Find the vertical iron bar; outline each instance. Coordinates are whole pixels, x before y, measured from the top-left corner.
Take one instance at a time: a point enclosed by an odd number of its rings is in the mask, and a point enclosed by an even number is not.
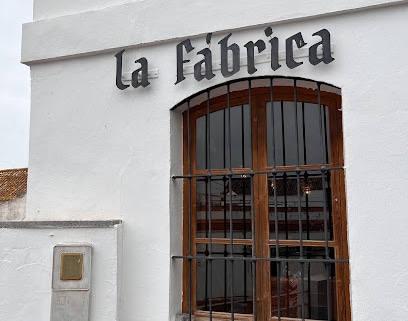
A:
[[[209,299],[208,293],[209,289],[207,285],[208,283],[209,268],[208,253],[208,244],[205,245],[205,250],[204,255],[206,256],[205,261],[205,309],[208,309]],[[205,186],[205,192],[206,190],[205,199],[205,218],[206,216],[205,223],[206,223],[205,228],[206,229],[205,234],[206,238],[208,238],[208,228],[209,230],[208,221],[208,210],[209,206],[208,189],[208,178],[204,178]]]
[[[244,168],[246,167],[245,156],[245,131],[244,112],[244,105],[242,105],[240,106],[241,110],[241,149],[242,167]]]
[[[251,219],[252,241],[252,258],[255,259],[256,257],[256,236],[255,229],[254,206],[255,202],[254,197],[254,175],[252,174],[250,175],[251,181]],[[257,274],[256,270],[257,266],[256,265],[256,261],[252,261],[253,277],[253,309],[254,321],[257,321],[257,294],[256,289],[257,291],[256,283],[257,279],[256,274]]]
[[[284,198],[285,218],[285,235],[287,240],[289,239],[288,226],[288,217],[287,196],[287,175],[285,171],[283,174],[284,194]],[[281,102],[281,121],[282,141],[282,148],[283,166],[286,166],[286,157],[285,138],[285,123],[284,118],[285,120],[284,113],[284,104],[282,100]]]
[[[270,91],[271,111],[271,127],[272,143],[273,155],[272,153],[273,161],[273,169],[276,169],[277,164],[276,163],[276,151],[275,132],[275,125],[274,104],[273,85],[273,77],[271,77],[270,80]]]
[[[327,172],[325,166],[325,162],[324,139],[324,135],[325,137],[323,122],[322,107],[325,108],[321,104],[321,85],[322,84],[318,83],[318,97],[319,119],[320,132],[321,150],[321,156],[322,162],[321,166],[322,178],[323,202],[324,220],[325,247],[325,255],[327,259],[329,258],[328,235],[327,217],[327,213],[326,209],[327,207],[326,182],[326,176]]]
[[[256,244],[255,221],[255,209],[254,186],[254,174],[250,173],[251,183],[251,221],[252,243],[252,258],[256,258],[257,253],[256,248]],[[253,275],[253,309],[254,321],[257,321],[257,289],[256,285],[257,279],[257,269],[256,262],[252,260],[252,267],[254,272]],[[249,79],[248,88],[248,96],[249,100],[248,102],[250,113],[250,129],[249,127],[250,135],[250,141],[251,147],[253,142],[252,115],[252,91],[251,82]],[[253,172],[253,161],[251,161],[251,172]]]
[[[273,90],[273,76],[270,79],[270,91],[271,113],[271,130],[273,155],[273,187],[274,209],[274,213],[275,235],[275,256],[277,260],[275,264],[276,264],[277,276],[276,284],[277,286],[277,306],[278,310],[277,313],[278,321],[282,320],[281,319],[281,306],[280,272],[279,249],[279,223],[278,216],[277,197],[276,160],[276,156],[275,131],[274,103]],[[271,294],[271,301],[272,299],[272,292]]]
[[[322,122],[323,122],[322,110],[321,99],[321,84],[317,82],[318,103],[319,117],[320,142],[321,150],[321,161],[322,167],[324,167],[325,161],[324,141],[324,135],[325,135]]]
[[[289,238],[288,219],[288,211],[287,192],[287,175],[285,171],[283,174],[283,179],[284,197],[284,206],[285,224],[285,235],[287,241]]]
[[[188,211],[188,256],[192,256],[191,249],[192,238],[191,223],[191,179],[192,181],[191,174],[191,157],[190,152],[191,154],[190,146],[191,142],[190,123],[190,100],[188,100],[187,105],[187,169],[189,177],[188,178]],[[192,300],[191,296],[192,278],[192,259],[188,259],[188,287],[187,291],[188,299],[188,309],[189,321],[191,321],[192,317]]]
[[[286,166],[286,154],[285,137],[285,129],[284,112],[284,103],[285,102],[281,101],[281,118],[282,142],[282,152],[283,162],[283,166]]]
[[[242,180],[243,188],[243,214],[242,212],[243,220],[243,238],[246,239],[247,237],[246,228],[247,230],[246,217],[246,179],[245,176]],[[241,113],[242,121],[242,130],[243,134],[242,135],[242,162],[244,168],[245,166],[245,150],[244,152],[245,144],[245,137],[244,133],[245,127],[245,120],[244,105],[242,105],[242,115]],[[247,265],[245,261],[244,266],[244,302],[247,303]],[[244,245],[244,255],[246,258],[247,252],[247,247],[248,246]]]
[[[319,119],[320,130],[321,150],[322,164],[321,168],[322,176],[321,174],[322,180],[323,202],[324,231],[325,241],[325,258],[330,260],[328,241],[328,231],[327,206],[326,183],[326,179],[327,171],[325,167],[325,161],[324,140],[325,135],[324,131],[322,109],[325,107],[321,105],[321,85],[322,84],[318,83],[318,97]],[[330,280],[328,272],[328,267],[326,262],[325,264],[326,273],[327,293],[327,301],[328,313],[327,320],[330,321],[332,316],[328,312],[331,311],[331,298]]]
[[[305,166],[307,163],[307,157],[306,142],[305,131],[306,133],[305,124],[305,105],[303,101],[302,104],[302,125],[303,149],[303,161]]]
[[[324,131],[325,137],[324,135],[325,141],[325,151],[326,161],[328,164],[329,160],[329,156],[328,141],[327,132],[328,134],[327,127],[327,121],[326,108],[327,107],[323,106],[323,115],[324,127]]]
[[[207,192],[208,196],[208,205],[209,227],[209,259],[208,257],[209,265],[209,272],[210,276],[209,287],[209,305],[210,321],[212,321],[212,302],[213,298],[212,289],[212,279],[213,281],[212,273],[213,275],[212,266],[213,261],[212,254],[212,219],[211,215],[212,208],[211,210],[212,205],[211,188],[211,150],[210,146],[211,142],[211,136],[210,105],[210,91],[207,91],[207,142],[206,146],[207,150],[207,162],[208,184],[208,188]]]
[[[303,259],[303,238],[302,223],[301,200],[301,194],[300,169],[299,164],[300,166],[300,155],[299,151],[300,147],[299,140],[299,126],[297,100],[297,88],[296,79],[294,79],[294,97],[295,119],[295,123],[296,145],[296,167],[297,189],[298,215],[299,229],[300,254],[300,259]],[[305,317],[304,288],[304,262],[301,262],[301,311],[302,321],[304,321]]]
[[[244,231],[243,232],[244,239],[246,239],[247,235],[246,234],[247,225],[246,227],[246,199],[245,195],[246,187],[246,182],[244,177],[243,182],[243,220],[244,218],[243,227]],[[247,303],[247,265],[245,261],[244,266],[244,302]],[[248,246],[244,245],[244,257],[248,256],[247,255],[247,247]]]
[[[227,141],[230,134],[227,130],[228,130],[226,124],[227,120],[226,115],[226,111],[227,110],[223,109],[223,168],[226,168],[226,151]],[[224,175],[223,180],[223,198],[224,226],[224,231],[223,235],[225,239],[227,236],[227,215],[226,184],[227,179]],[[226,311],[227,305],[227,259],[224,262],[224,311]],[[228,256],[227,255],[227,245],[224,245],[224,257]],[[231,150],[228,151],[231,153]]]
[[[308,268],[307,273],[308,271],[308,318],[312,318],[311,317],[312,312],[311,314],[312,309],[311,304],[311,262],[308,262]],[[308,258],[312,257],[311,256],[309,253]]]
[[[233,230],[232,207],[233,206],[232,199],[232,191],[233,193],[232,184],[232,144],[231,121],[231,117],[230,94],[230,83],[227,86],[227,99],[228,121],[228,130],[229,136],[228,134],[229,156],[228,154],[229,160],[229,173],[228,177],[229,183],[229,199],[230,231],[230,257],[232,258],[230,262],[231,266],[231,283],[230,292],[231,300],[230,304],[231,314],[231,320],[234,321],[234,265],[233,236]]]
[[[330,163],[330,152],[328,142],[328,138],[327,117],[327,110],[326,106],[322,106],[323,110],[323,117],[324,131],[325,151],[326,163]],[[329,229],[328,234],[331,241],[332,238],[332,216],[331,205],[330,196],[328,199],[328,218],[329,222],[328,229]],[[331,194],[331,183],[330,176],[326,176],[328,187],[329,192],[330,190],[329,197]]]
[[[227,189],[226,191],[227,183],[227,179],[224,175],[223,178],[223,197],[224,227],[224,231],[223,235],[225,239],[227,236]],[[226,311],[227,305],[227,260],[225,260],[224,263],[224,308]],[[224,245],[224,256],[226,256],[227,250],[227,245]]]
[[[243,238],[246,239],[247,237],[246,228],[247,230],[246,217],[246,178],[243,178],[242,182],[243,186],[243,214],[242,212],[243,220]],[[245,120],[244,105],[242,105],[242,115],[241,113],[242,121],[242,163],[244,168],[245,166],[245,150],[244,152],[245,144],[245,137],[244,133],[245,127]],[[248,264],[244,263],[244,302],[247,303],[247,265]],[[244,245],[244,255],[246,258],[247,252],[247,247],[248,246]]]
[[[287,175],[285,171],[283,174],[284,196],[284,207],[285,213],[284,211],[285,219],[285,235],[287,241],[289,239],[288,220],[288,214],[287,193]],[[284,123],[285,125],[284,116],[284,110],[283,105],[284,107],[283,101],[281,101],[281,122],[282,128],[281,126],[282,134],[282,148],[283,164],[285,167],[286,163],[286,159],[285,138],[285,128]],[[285,272],[286,280],[288,280],[289,275],[288,270],[289,272],[289,263],[285,261],[286,273]],[[288,256],[288,247],[286,247],[285,249],[286,255],[287,258]],[[286,306],[286,309],[288,313],[289,306]],[[286,301],[289,302],[289,300]]]
[[[331,305],[331,292],[330,273],[330,263],[325,263],[326,279],[326,283],[327,301],[327,320],[330,321],[331,321],[332,308]]]
[[[305,194],[305,198],[306,220],[307,238],[307,240],[310,240],[310,225],[309,208],[309,196],[306,192]],[[308,185],[309,187],[310,190],[311,188],[308,181],[308,175],[306,171],[305,170],[304,177],[304,183]]]
[[[246,220],[246,178],[242,178],[243,190],[243,238],[245,239],[247,238],[246,231],[247,227]],[[242,143],[242,166],[245,167],[245,133],[244,135],[245,127],[245,120],[244,105],[242,105],[241,108],[241,115],[242,137],[241,135]],[[247,303],[247,265],[248,264],[244,263],[244,302]],[[247,247],[248,246],[244,245],[244,255],[246,258],[247,252]]]

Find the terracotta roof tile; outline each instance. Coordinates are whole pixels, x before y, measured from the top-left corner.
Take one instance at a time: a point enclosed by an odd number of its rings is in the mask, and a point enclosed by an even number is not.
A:
[[[0,170],[0,201],[6,201],[14,199],[22,194],[26,193],[27,189],[27,178],[28,168],[22,168],[20,169],[16,169]]]

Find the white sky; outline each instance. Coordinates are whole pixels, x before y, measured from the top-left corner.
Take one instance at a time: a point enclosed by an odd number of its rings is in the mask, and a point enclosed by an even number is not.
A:
[[[29,67],[20,63],[21,49],[21,27],[22,23],[32,21],[32,4],[33,0],[0,0],[0,169],[27,167],[28,163],[29,120],[30,108],[30,74]]]

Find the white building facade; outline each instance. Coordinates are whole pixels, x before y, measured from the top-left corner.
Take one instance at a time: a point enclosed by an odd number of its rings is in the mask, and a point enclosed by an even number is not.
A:
[[[408,47],[408,2],[381,0],[301,3],[292,1],[219,1],[209,2],[173,1],[89,0],[83,1],[35,0],[33,22],[23,25],[22,62],[31,68],[31,116],[29,173],[25,221],[1,223],[0,320],[55,320],[64,307],[73,314],[65,320],[174,320],[178,318],[258,320],[405,320],[408,313],[406,238],[408,219],[404,203],[408,196],[408,90],[408,65],[405,57]],[[69,302],[71,288],[59,292],[53,278],[64,281],[63,270],[54,267],[64,261],[54,257],[55,246],[91,246],[92,266],[84,266],[79,279],[89,278],[90,285],[79,289],[90,294],[85,307]],[[232,116],[236,106],[241,106],[241,116]],[[325,159],[312,160],[313,152]],[[295,290],[287,293],[289,284],[295,284]]]

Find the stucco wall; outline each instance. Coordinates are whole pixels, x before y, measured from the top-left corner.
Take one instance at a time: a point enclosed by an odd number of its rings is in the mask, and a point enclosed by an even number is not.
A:
[[[0,201],[0,221],[16,220],[20,220],[24,219],[25,215],[26,203],[26,193],[23,193],[25,194],[19,196],[14,199],[7,201]]]
[[[118,265],[121,247],[121,224],[108,228],[4,228],[0,228],[0,320],[50,320],[52,286],[51,288],[53,259],[53,249],[55,245],[88,244],[92,246],[90,316],[90,320],[94,321],[109,320],[117,320],[118,308],[117,300],[120,287],[118,276],[120,269]]]
[[[328,65],[311,66],[307,61],[298,68],[288,69],[285,65],[274,73],[268,63],[259,64],[255,76],[276,74],[325,81],[341,88],[343,101],[343,118],[351,279],[351,300],[353,321],[402,320],[408,312],[408,292],[404,282],[408,276],[406,265],[408,219],[403,204],[408,195],[408,128],[407,89],[408,67],[405,56],[407,46],[408,2],[376,1],[360,1],[357,6],[348,1],[327,4],[320,1],[310,2],[299,15],[294,3],[281,4],[282,10],[274,10],[269,1],[258,2],[256,7],[243,2],[227,9],[227,3],[219,2],[210,9],[200,3],[184,5],[182,1],[164,7],[160,1],[146,1],[86,12],[45,20],[24,26],[22,61],[31,65],[32,99],[27,219],[104,219],[119,218],[124,220],[123,267],[122,278],[124,282],[120,308],[123,320],[166,320],[180,310],[180,270],[170,257],[180,253],[181,183],[171,181],[171,175],[181,173],[181,114],[169,110],[181,100],[202,89],[226,81],[218,71],[211,81],[196,82],[190,74],[186,80],[176,86],[176,44],[186,37],[191,37],[196,50],[205,47],[205,33],[214,31],[212,48],[215,61],[220,60],[217,41],[232,31],[231,41],[242,45],[250,40],[265,39],[263,29],[271,25],[283,49],[285,38],[301,31],[306,42],[313,44],[315,31],[325,28],[331,32],[335,61]],[[135,68],[134,61],[143,56],[149,60],[149,69],[158,69],[159,77],[150,80],[151,85],[146,88],[119,90],[115,85],[115,53],[125,47],[124,71],[132,72]],[[242,69],[231,78],[248,77],[246,69]],[[37,1],[38,10],[42,10],[47,1]],[[198,60],[194,52],[189,55],[192,64]],[[364,10],[360,8],[374,4],[379,7]]]

